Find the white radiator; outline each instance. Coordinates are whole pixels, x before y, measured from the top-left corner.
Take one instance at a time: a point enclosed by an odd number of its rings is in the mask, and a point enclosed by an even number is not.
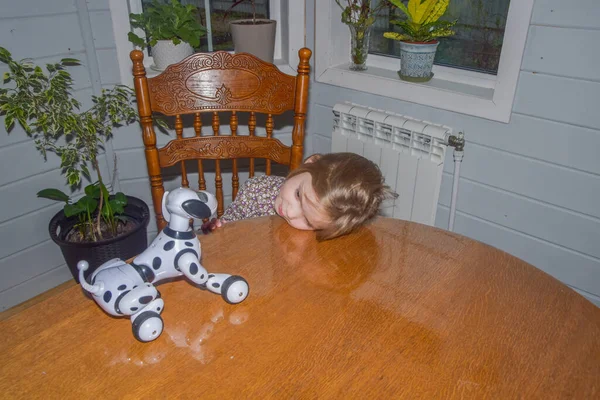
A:
[[[392,203],[384,204],[381,215],[418,222],[429,225],[434,225],[447,146],[453,130],[449,127],[385,111],[357,105],[352,103],[335,104],[333,111],[334,117],[332,140],[332,152],[353,152],[364,156],[379,165],[387,184],[400,196]]]

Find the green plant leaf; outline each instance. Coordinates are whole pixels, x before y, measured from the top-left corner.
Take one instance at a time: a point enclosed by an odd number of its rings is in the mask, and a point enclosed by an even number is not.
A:
[[[67,65],[80,65],[80,60],[73,58],[63,58],[62,60],[61,58],[61,63]]]
[[[114,199],[115,203],[123,207],[127,205],[128,202],[125,194],[121,192],[119,192],[115,194]]]
[[[62,201],[68,203],[70,199],[70,197],[65,193],[58,189],[50,188],[48,189],[44,189],[40,191],[37,193],[37,197],[42,198],[46,198],[52,200],[58,201]]]
[[[63,211],[66,217],[69,218],[69,217],[81,214],[85,212],[85,208],[80,204],[78,203],[74,203],[76,204],[68,204],[64,206]]]
[[[92,183],[94,184],[87,185],[84,189],[85,195],[95,199],[99,199],[100,195],[100,189],[97,183]]]
[[[144,39],[143,39],[134,33],[133,32],[129,32],[128,35],[128,40],[138,47],[144,47],[145,43]]]
[[[124,211],[124,205],[113,198],[109,201],[110,209],[111,210],[113,214],[118,215],[123,213]]]
[[[78,200],[75,204],[79,205],[86,212],[91,214],[95,211],[98,205],[98,201],[95,199],[91,197],[87,196],[84,196]]]
[[[10,132],[12,129],[14,125],[14,117],[12,116],[6,116],[5,121],[5,128],[7,132]]]

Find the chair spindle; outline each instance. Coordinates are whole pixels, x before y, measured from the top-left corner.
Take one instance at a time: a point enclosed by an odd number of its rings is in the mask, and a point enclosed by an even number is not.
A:
[[[265,126],[266,130],[267,138],[272,138],[272,135],[274,127],[273,116],[269,113],[267,116],[266,124]],[[271,160],[267,158],[266,163],[266,175],[271,175]]]
[[[221,217],[224,211],[223,202],[222,175],[221,174],[220,162],[217,158],[215,161],[215,186],[216,196],[218,203],[217,212],[217,216]],[[219,136],[220,122],[218,112],[213,112],[212,123],[213,132],[214,136]]]
[[[255,136],[256,121],[256,117],[255,112],[250,112],[248,125],[249,129],[249,136]],[[249,175],[250,178],[254,177],[255,163],[254,158],[250,158]]]
[[[180,114],[177,114],[175,120],[175,127],[176,135],[178,140],[182,139],[183,131],[183,123],[182,118]],[[181,174],[182,176],[181,183],[183,187],[189,187],[189,183],[188,181],[185,163],[185,161],[181,161],[180,166],[181,164]]]
[[[198,180],[198,184],[199,190],[206,190],[206,185],[204,173],[202,160],[199,159],[197,162],[198,164],[198,174],[199,172]],[[198,137],[201,136],[202,128],[201,113],[195,113],[194,124],[195,135]]]
[[[232,161],[232,201],[236,198],[239,186],[238,165],[238,161],[234,158]],[[238,121],[238,117],[236,111],[232,111],[230,122],[231,136],[237,136]]]

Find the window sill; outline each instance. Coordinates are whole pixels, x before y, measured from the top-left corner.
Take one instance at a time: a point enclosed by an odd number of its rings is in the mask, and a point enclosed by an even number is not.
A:
[[[456,112],[474,115],[485,118],[503,120],[501,113],[494,101],[494,88],[466,83],[466,79],[458,74],[451,76],[446,70],[443,75],[434,69],[434,77],[428,83],[413,83],[400,80],[396,70],[387,69],[369,65],[368,70],[359,72],[349,70],[349,63],[345,63],[328,67],[316,80],[320,82],[406,101],[412,102]]]

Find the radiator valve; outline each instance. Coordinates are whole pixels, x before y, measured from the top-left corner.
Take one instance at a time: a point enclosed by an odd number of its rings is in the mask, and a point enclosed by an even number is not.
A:
[[[459,132],[458,135],[450,135],[448,138],[448,145],[455,148],[456,151],[463,151],[464,149],[465,143],[464,136],[463,132]]]

